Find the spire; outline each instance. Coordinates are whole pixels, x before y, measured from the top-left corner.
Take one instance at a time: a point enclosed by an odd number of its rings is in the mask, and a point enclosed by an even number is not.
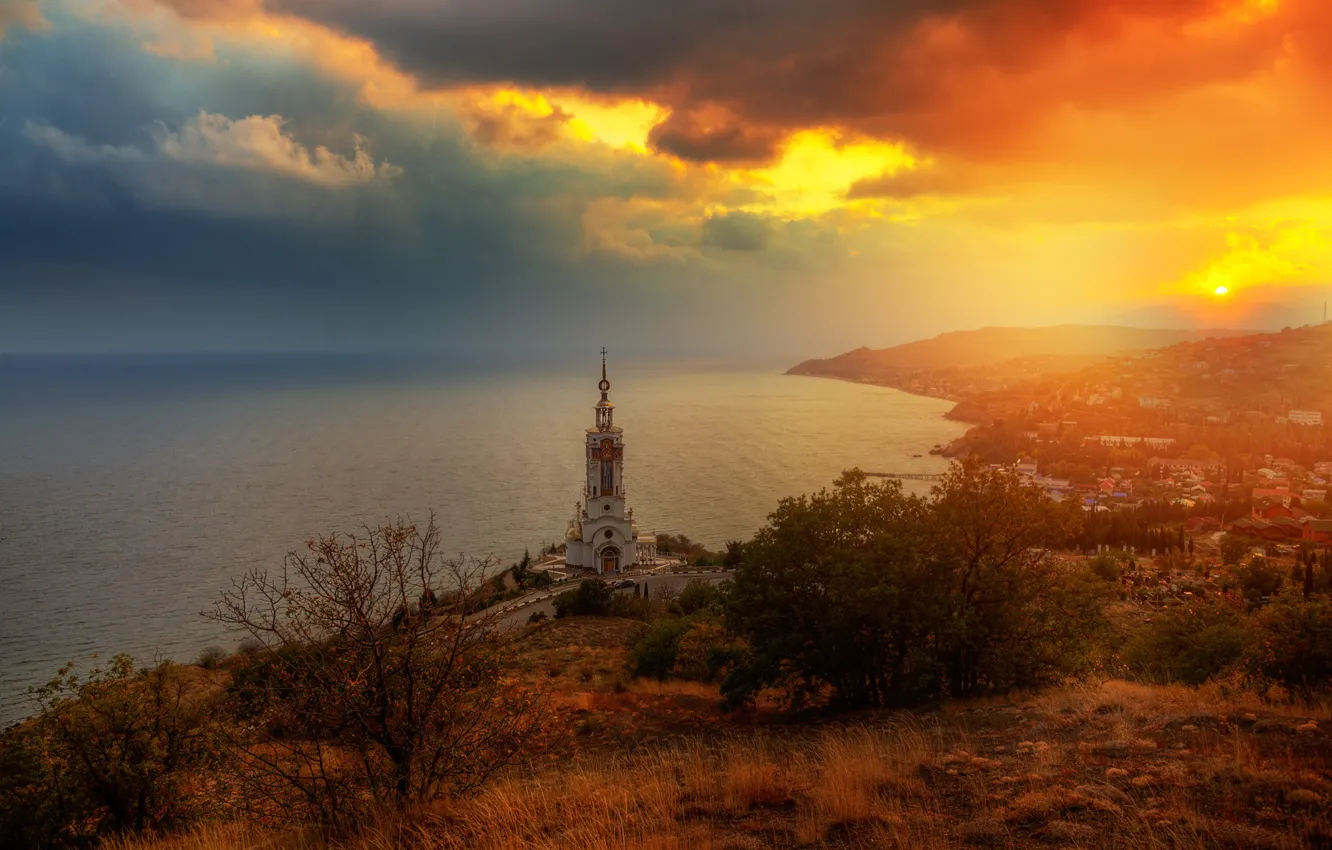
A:
[[[606,359],[607,351],[604,346],[601,351],[602,359],[602,375],[598,387],[601,393],[601,399],[603,402],[608,401],[608,392],[610,387],[610,383],[607,378]]]
[[[596,406],[597,427],[599,431],[611,431],[613,424],[613,404],[609,402],[608,395],[610,383],[606,376],[606,350],[603,346],[602,353],[602,377],[598,385],[602,397]]]

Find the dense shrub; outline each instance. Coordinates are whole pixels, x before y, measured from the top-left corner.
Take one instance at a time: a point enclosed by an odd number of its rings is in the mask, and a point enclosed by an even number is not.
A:
[[[207,670],[212,670],[217,668],[227,657],[227,653],[222,647],[216,646],[211,646],[202,650],[196,662],[197,665]]]
[[[1278,597],[1255,614],[1248,653],[1251,671],[1306,696],[1327,690],[1332,682],[1332,599],[1323,595],[1305,599],[1294,593],[1286,593]]]
[[[724,602],[724,592],[718,583],[700,579],[693,579],[687,583],[681,592],[673,601],[671,607],[677,614],[686,616],[706,611],[720,612]]]
[[[1244,555],[1249,551],[1250,543],[1242,537],[1232,534],[1226,534],[1221,538],[1220,549],[1223,564],[1230,565],[1239,564]]]
[[[1261,603],[1264,598],[1274,595],[1281,589],[1288,575],[1277,565],[1262,557],[1255,556],[1247,565],[1234,569],[1234,576],[1239,588],[1250,605],[1255,606]]]
[[[611,600],[608,615],[628,619],[649,620],[657,610],[663,606],[656,604],[651,600],[627,593],[614,593]]]
[[[0,743],[0,846],[16,848],[90,844],[103,836],[171,828],[204,812],[210,797],[200,791],[205,773],[216,757],[212,702],[205,685],[187,668],[167,662],[151,669],[136,669],[130,656],[120,655],[105,669],[94,669],[84,677],[65,666],[51,682],[34,692],[41,710],[31,723],[5,734]]]
[[[55,779],[41,739],[32,729],[16,727],[0,733],[0,846],[17,849],[51,847],[75,841],[79,838],[71,812],[58,794],[54,793]],[[82,836],[90,842],[95,837],[95,833]]]
[[[1120,574],[1120,564],[1118,558],[1106,551],[1089,560],[1088,566],[1097,577],[1105,581],[1118,581]]]
[[[678,678],[700,681],[712,681],[737,659],[738,650],[737,643],[718,622],[699,621],[694,623],[679,639],[672,672]]]
[[[558,594],[554,599],[555,615],[557,619],[573,616],[605,616],[610,613],[614,592],[607,583],[598,579],[585,579],[575,588]]]
[[[631,673],[637,677],[651,677],[664,680],[673,674],[679,653],[681,640],[694,624],[687,618],[665,618],[638,627],[631,637],[630,662]]]
[[[1219,601],[1210,604],[1196,603],[1162,612],[1132,634],[1123,651],[1124,661],[1133,676],[1147,682],[1198,685],[1219,674],[1242,657],[1244,642],[1244,615],[1233,604]]]

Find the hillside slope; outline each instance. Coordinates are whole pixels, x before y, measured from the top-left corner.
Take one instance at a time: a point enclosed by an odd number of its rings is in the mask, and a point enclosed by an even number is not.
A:
[[[922,712],[874,712],[797,722],[764,712],[723,712],[715,685],[676,681],[616,683],[632,621],[574,618],[531,629],[524,640],[527,674],[552,681],[551,720],[576,723],[571,748],[535,753],[472,796],[435,803],[334,842],[313,831],[268,832],[247,821],[213,821],[179,836],[110,842],[109,850],[384,850],[490,850],[582,848],[586,850],[748,850],[1069,846],[1177,850],[1326,847],[1332,840],[1332,745],[1327,708],[1267,702],[1219,687],[1148,686],[1115,681],[1071,685],[1038,694],[946,704]]]
[[[1088,365],[1088,359],[1161,348],[1188,341],[1244,335],[1251,331],[1214,329],[1210,330],[1164,330],[1109,326],[1062,325],[1036,328],[993,327],[945,333],[933,338],[884,349],[859,348],[832,358],[807,360],[788,370],[788,374],[834,377],[864,381],[891,381],[903,375],[917,372],[992,366],[1005,361],[1034,358],[1072,358],[1073,368]]]

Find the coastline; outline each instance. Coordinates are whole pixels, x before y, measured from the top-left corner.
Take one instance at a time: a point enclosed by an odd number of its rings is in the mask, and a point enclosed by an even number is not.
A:
[[[964,402],[959,399],[946,396],[917,392],[907,388],[878,380],[858,378],[827,374],[794,371],[794,367],[782,374],[789,376],[831,380],[861,385],[873,386],[891,389],[912,396],[950,402],[953,406],[940,418],[969,425],[968,430],[961,435],[945,444],[941,444],[930,450],[930,454],[948,458],[956,457],[957,453],[954,447],[971,435],[975,428],[982,424],[979,420],[957,415]]]

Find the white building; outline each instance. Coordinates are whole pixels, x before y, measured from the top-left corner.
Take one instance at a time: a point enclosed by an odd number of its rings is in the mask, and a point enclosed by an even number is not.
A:
[[[1289,410],[1287,420],[1292,424],[1308,426],[1318,426],[1322,425],[1322,415],[1321,411],[1298,410]]]
[[[608,399],[610,384],[606,376],[605,350],[603,349],[602,378],[598,385],[602,397],[595,407],[595,425],[586,430],[586,478],[582,499],[566,533],[566,564],[606,574],[617,573],[631,565],[649,565],[656,562],[656,540],[654,535],[640,535],[631,510],[627,508],[623,472],[624,447],[623,429],[613,423],[614,406]]]

